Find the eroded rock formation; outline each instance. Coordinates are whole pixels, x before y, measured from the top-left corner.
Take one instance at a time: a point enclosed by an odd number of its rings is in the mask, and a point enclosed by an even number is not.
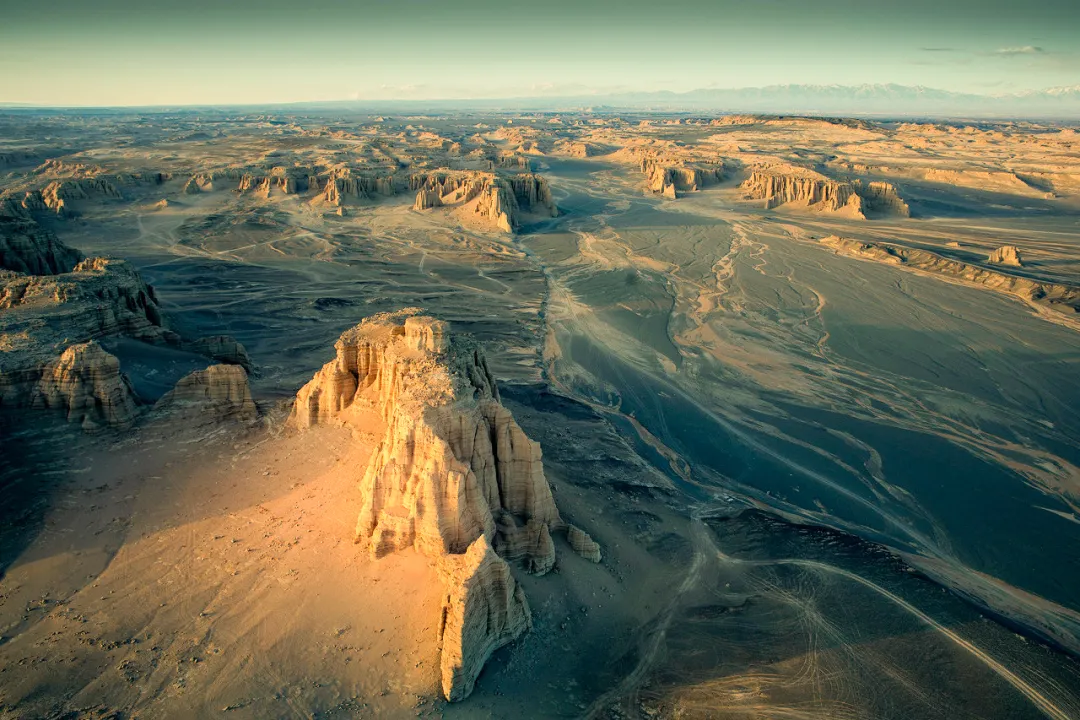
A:
[[[722,162],[690,164],[682,162],[666,162],[659,157],[647,156],[640,161],[640,169],[647,177],[647,189],[674,200],[678,192],[688,192],[697,191],[706,186],[722,181],[725,176],[725,167]]]
[[[844,255],[893,264],[961,280],[1017,297],[1036,306],[1071,315],[1080,313],[1080,287],[1048,282],[1042,282],[947,258],[932,252],[882,243],[865,243],[853,239],[830,236],[819,241]]]
[[[120,371],[120,362],[94,341],[70,346],[57,359],[46,366],[41,378],[33,388],[28,398],[3,398],[3,405],[13,400],[20,405],[65,411],[69,422],[79,422],[84,430],[92,432],[106,426],[123,427],[130,425],[139,410],[130,386]]]
[[[246,371],[239,365],[218,364],[191,373],[183,378],[155,404],[154,411],[203,423],[213,423],[225,421],[250,421],[255,419],[258,413],[249,390]]]
[[[858,193],[863,199],[864,208],[869,212],[892,217],[910,217],[910,207],[900,196],[896,187],[889,183],[882,181],[872,181],[864,184],[859,181],[855,181],[854,185]]]
[[[0,214],[0,268],[14,272],[32,275],[54,275],[71,271],[82,258],[82,254],[75,250],[64,245],[51,233],[33,223]]]
[[[253,413],[244,367],[252,366],[243,346],[228,336],[215,336],[189,342],[168,328],[154,292],[127,261],[104,258],[82,259],[81,253],[64,245],[29,219],[0,214],[0,402],[0,409],[38,408],[63,410],[70,421],[79,423],[89,432],[108,426],[126,427],[137,415],[138,401],[120,370],[119,361],[94,341],[120,337],[193,351],[224,362],[234,363],[237,367],[215,371],[208,376],[210,398],[237,405],[228,415]],[[193,389],[189,383],[180,388],[189,400]]]
[[[556,560],[552,531],[566,531],[544,474],[540,446],[527,437],[503,405],[481,349],[466,337],[451,338],[446,323],[408,311],[371,318],[343,334],[336,344],[336,357],[298,392],[291,422],[300,429],[327,422],[361,423],[364,417],[376,415],[386,428],[361,481],[362,503],[355,537],[376,559],[412,546],[430,558],[448,585],[441,627],[443,687],[447,699],[458,700],[467,695],[489,653],[521,634],[529,625],[528,606],[505,561],[509,558],[535,574],[549,571]],[[599,561],[599,547],[582,531],[575,529],[574,547],[590,560]]]
[[[487,172],[463,171],[439,171],[428,173],[417,173],[410,176],[410,188],[417,193],[413,208],[419,211],[442,206],[460,206],[476,218],[480,224],[494,227],[505,232],[513,232],[519,225],[521,212],[555,216],[557,211],[549,186],[541,176],[531,173],[502,176]]]
[[[850,183],[836,181],[824,177],[762,171],[754,171],[743,185],[749,199],[764,200],[764,207],[769,210],[788,203],[795,203],[831,212],[845,210],[862,218],[862,200]]]
[[[477,677],[492,653],[498,648],[514,640],[532,628],[530,608],[522,590],[513,578],[508,565],[494,550],[486,536],[481,535],[461,554],[449,555],[441,559],[438,568],[446,591],[442,620],[439,626],[439,639],[442,649],[440,660],[441,684],[444,696],[451,701],[460,701],[472,692]]]
[[[1014,246],[1003,246],[994,250],[988,257],[988,263],[1018,267],[1022,267],[1022,261],[1018,249]]]
[[[881,181],[873,181],[865,183],[860,180],[840,181],[807,171],[788,171],[757,170],[742,184],[747,198],[763,200],[765,209],[772,209],[789,203],[800,205],[821,211],[847,214],[864,220],[867,213],[900,217],[910,217],[910,209],[892,184]]]

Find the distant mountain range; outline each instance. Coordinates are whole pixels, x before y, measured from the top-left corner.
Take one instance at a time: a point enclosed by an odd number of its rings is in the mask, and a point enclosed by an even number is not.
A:
[[[755,113],[795,115],[866,116],[892,118],[975,118],[1080,120],[1080,85],[991,95],[955,92],[925,87],[892,84],[836,85],[788,84],[734,89],[699,89],[686,92],[626,92],[582,95],[463,99],[383,99],[252,105],[244,106],[248,110],[262,108],[290,112],[312,110],[350,110],[383,113],[401,112],[478,111],[559,111],[588,110],[600,112],[637,111],[721,113]],[[34,107],[23,103],[0,103],[0,108],[12,111],[25,111]],[[171,106],[170,111],[197,109]]]
[[[540,110],[588,109],[597,110],[633,110],[824,115],[892,117],[927,117],[1069,119],[1080,121],[1080,85],[1007,94],[985,95],[955,92],[925,87],[890,84],[852,85],[786,85],[733,89],[699,89],[686,92],[634,92],[558,97],[525,97],[504,99],[462,100],[357,101],[357,106],[408,107]]]
[[[702,89],[681,93],[638,93],[594,98],[592,103],[625,104],[642,107],[722,110],[726,111],[783,114],[816,114],[910,116],[957,116],[1080,119],[1080,85],[1007,94],[984,95],[954,92],[925,87],[890,84],[868,84],[855,86],[833,85],[778,85],[756,88],[728,89]]]

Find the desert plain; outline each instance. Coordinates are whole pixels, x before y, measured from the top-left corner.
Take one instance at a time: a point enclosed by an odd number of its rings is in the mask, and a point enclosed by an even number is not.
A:
[[[392,115],[274,109],[179,111],[5,111],[0,124],[0,717],[1080,718],[1080,128],[1066,123],[944,122],[600,112]]]

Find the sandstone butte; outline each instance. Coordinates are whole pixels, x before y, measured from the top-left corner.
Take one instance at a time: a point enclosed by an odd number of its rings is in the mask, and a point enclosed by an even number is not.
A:
[[[468,697],[480,672],[492,652],[532,629],[529,603],[513,575],[508,560],[535,574],[547,573],[556,563],[552,533],[563,532],[574,549],[593,562],[600,561],[600,547],[583,531],[562,521],[543,470],[540,445],[529,439],[500,400],[499,391],[480,348],[468,336],[450,337],[448,324],[411,309],[372,317],[344,333],[336,343],[336,355],[298,392],[290,422],[300,431],[325,422],[359,426],[360,418],[378,414],[386,429],[360,482],[361,504],[355,540],[376,559],[411,546],[431,560],[445,588],[439,625],[441,688],[448,701]]]

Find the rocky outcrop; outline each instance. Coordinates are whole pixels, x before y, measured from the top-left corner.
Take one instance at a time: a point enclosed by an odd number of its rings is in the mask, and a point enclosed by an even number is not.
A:
[[[53,275],[70,272],[83,257],[79,251],[64,245],[51,233],[31,222],[0,214],[0,269],[32,275]]]
[[[829,236],[819,241],[842,254],[863,259],[898,265],[915,270],[939,275],[977,285],[1017,297],[1034,306],[1070,315],[1080,313],[1080,287],[1039,281],[947,258],[932,252],[882,243],[866,243],[851,239]]]
[[[771,209],[787,204],[797,204],[829,212],[837,212],[844,210],[858,217],[864,217],[862,211],[862,200],[851,183],[835,181],[821,176],[802,175],[790,173],[778,173],[763,171],[754,171],[743,184],[747,199],[764,200],[764,208]]]
[[[667,161],[654,156],[646,156],[640,160],[640,169],[647,177],[646,186],[649,191],[662,195],[670,199],[676,198],[678,192],[690,192],[697,191],[708,185],[720,182],[725,178],[725,166],[720,160],[712,163],[692,164]]]
[[[40,380],[33,389],[29,398],[3,398],[3,405],[14,399],[16,404],[38,408],[57,409],[66,412],[68,421],[80,423],[84,430],[92,432],[105,427],[127,427],[134,419],[138,410],[132,389],[121,374],[119,361],[94,341],[70,346],[54,361],[46,366]]]
[[[410,176],[410,189],[417,191],[413,209],[420,211],[436,207],[460,207],[482,226],[494,227],[505,232],[513,232],[519,225],[521,212],[554,216],[558,213],[548,183],[541,176],[530,173],[502,176],[484,172],[460,171],[438,171],[427,173],[416,173]]]
[[[748,199],[764,200],[764,208],[771,209],[788,204],[800,205],[819,211],[845,214],[865,220],[867,213],[885,216],[910,217],[910,209],[900,196],[895,186],[883,181],[838,181],[807,171],[782,171],[761,170],[752,172],[742,186]]]
[[[572,548],[581,556],[595,563],[601,562],[601,551],[599,545],[585,532],[573,525],[568,526],[567,538]]]
[[[446,592],[441,623],[439,627],[441,686],[446,700],[461,701],[472,692],[476,678],[493,652],[531,629],[531,613],[522,589],[513,578],[508,565],[494,550],[485,536],[479,536],[464,553],[443,558],[438,567]]]
[[[910,207],[900,196],[896,187],[889,183],[882,181],[873,181],[863,184],[860,180],[853,183],[857,193],[863,198],[863,206],[866,212],[884,216],[906,218],[911,216]]]
[[[0,307],[23,311],[6,317],[0,328],[11,332],[25,324],[39,325],[41,321],[33,318],[44,314],[48,315],[49,329],[64,337],[80,342],[117,335],[124,335],[149,342],[176,344],[180,338],[169,331],[153,290],[126,261],[106,258],[91,258],[80,261],[70,272],[53,275],[8,274],[0,279]]]
[[[316,181],[322,189],[321,199],[330,205],[337,206],[341,204],[345,198],[370,199],[378,196],[387,197],[395,193],[395,180],[392,174],[365,174],[355,173],[347,169],[333,171],[324,179],[319,177]]]
[[[52,181],[40,189],[26,191],[18,202],[21,207],[32,212],[66,215],[73,213],[72,204],[77,201],[91,199],[118,199],[122,196],[109,177],[91,177],[87,178],[76,178]]]
[[[257,418],[258,413],[250,393],[246,371],[239,365],[218,364],[189,374],[183,378],[154,405],[154,412],[201,423],[216,423],[226,421],[251,421]]]
[[[253,372],[253,365],[245,347],[231,336],[222,335],[204,337],[193,341],[183,343],[183,348],[190,351],[218,361],[224,363],[241,366],[249,374]]]
[[[1017,267],[1022,267],[1022,261],[1018,249],[1014,246],[1003,246],[994,250],[989,256],[987,262],[991,264],[998,264]]]
[[[297,395],[291,422],[300,429],[327,422],[355,423],[375,413],[386,427],[361,481],[362,504],[355,538],[375,559],[411,547],[428,556],[447,580],[447,605],[443,610],[443,687],[448,699],[466,696],[489,653],[528,628],[528,609],[505,560],[512,560],[531,572],[546,573],[556,561],[552,532],[566,530],[545,477],[539,445],[527,437],[500,401],[498,389],[479,347],[466,337],[450,338],[448,324],[408,311],[371,318],[343,334],[336,345],[336,356]],[[591,554],[591,540],[577,544]]]

